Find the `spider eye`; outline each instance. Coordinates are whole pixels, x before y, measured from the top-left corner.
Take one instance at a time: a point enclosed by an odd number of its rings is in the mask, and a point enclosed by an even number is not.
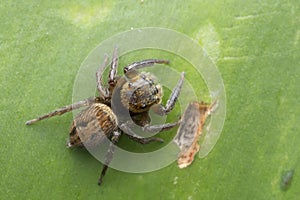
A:
[[[157,87],[155,87],[155,93],[157,94],[159,92]]]
[[[145,74],[141,74],[141,78],[144,80],[146,80],[146,78]]]

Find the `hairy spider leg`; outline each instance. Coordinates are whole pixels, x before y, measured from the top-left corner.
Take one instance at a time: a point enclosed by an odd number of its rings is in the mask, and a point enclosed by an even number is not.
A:
[[[120,125],[120,127],[129,138],[142,144],[147,144],[154,141],[162,142],[164,141],[160,138],[143,138],[139,136],[131,129],[132,124],[133,123],[128,121]],[[161,131],[168,130],[180,124],[179,120],[178,122],[172,123],[168,123],[156,125],[150,125],[148,124],[142,127],[143,131],[151,133],[155,133]]]
[[[128,138],[132,140],[141,144],[148,144],[152,142],[162,142],[160,143],[164,142],[164,140],[160,138],[156,137],[148,138],[142,138],[138,136],[135,134],[134,136],[130,134],[125,134]]]
[[[106,154],[106,159],[103,167],[102,170],[101,174],[98,180],[98,185],[101,185],[103,177],[104,177],[108,168],[108,166],[110,163],[112,161],[115,148],[115,144],[118,142],[119,138],[121,135],[121,133],[117,131],[116,130],[113,134],[110,145],[109,144],[109,148]]]
[[[112,61],[109,73],[108,82],[110,88],[109,89],[111,92],[114,87],[115,87],[116,83],[116,77],[118,65],[118,51],[117,46],[114,48]]]
[[[165,130],[168,130],[178,125],[179,125],[180,122],[178,121],[173,123],[169,123],[154,125],[146,125],[143,127],[143,131],[151,133],[154,133]]]
[[[96,78],[97,88],[100,94],[100,96],[107,100],[107,99],[111,97],[112,93],[113,90],[116,84],[116,78],[118,63],[118,58],[117,47],[115,47],[113,52],[113,56],[108,77],[108,87],[103,86],[102,77],[102,73],[103,73],[108,62],[108,56],[106,53],[104,56],[104,60],[97,70],[96,74]]]
[[[129,122],[128,122],[121,124],[120,127],[124,132],[127,137],[128,135],[129,139],[130,139],[137,142],[141,144],[147,144],[153,142],[163,142],[163,139],[155,137],[149,138],[143,138],[139,136],[133,131],[132,130],[129,126]]]
[[[162,109],[164,115],[168,114],[174,107],[177,100],[180,94],[180,92],[182,88],[183,83],[185,75],[185,72],[182,72],[181,75],[180,79],[177,84],[175,88],[173,90],[166,104]]]
[[[155,64],[169,64],[169,61],[168,60],[152,59],[146,59],[148,60],[144,60],[137,62],[135,62],[123,68],[124,72],[124,73],[127,78],[127,74],[136,70],[139,69],[146,67],[153,66]]]
[[[38,117],[34,119],[30,120],[25,123],[27,125],[29,125],[42,120],[48,118],[58,115],[61,115],[65,113],[82,107],[91,105],[96,102],[100,102],[100,99],[97,97],[90,97],[90,98],[77,102],[73,104],[62,107],[55,110],[51,112],[44,115]]]
[[[109,96],[109,92],[107,87],[103,86],[102,79],[102,74],[105,69],[106,66],[108,61],[108,55],[106,54],[105,53],[103,63],[100,65],[96,72],[96,78],[97,88],[101,97],[104,99],[107,99]]]

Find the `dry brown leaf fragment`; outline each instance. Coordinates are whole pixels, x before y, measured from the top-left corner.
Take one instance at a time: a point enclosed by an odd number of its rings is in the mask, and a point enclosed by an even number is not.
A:
[[[216,107],[217,103],[208,104],[203,102],[191,102],[187,107],[182,117],[181,121],[180,126],[174,139],[174,143],[179,147],[180,151],[178,155],[178,160],[177,160],[179,168],[184,168],[190,165],[193,161],[196,154],[200,149],[198,142],[204,125],[207,118],[211,113],[214,108]]]

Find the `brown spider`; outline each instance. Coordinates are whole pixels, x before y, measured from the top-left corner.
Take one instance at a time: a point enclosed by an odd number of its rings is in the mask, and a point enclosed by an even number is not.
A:
[[[171,94],[165,106],[161,105],[162,93],[162,87],[155,82],[155,78],[151,73],[139,72],[136,70],[156,64],[169,64],[168,60],[150,59],[132,63],[124,68],[124,73],[125,77],[121,77],[117,76],[118,58],[116,47],[114,50],[108,78],[108,87],[102,85],[102,74],[108,61],[108,56],[105,56],[104,61],[97,71],[96,76],[97,88],[99,93],[99,97],[92,97],[82,101],[57,109],[52,112],[26,122],[26,126],[36,122],[53,116],[60,115],[78,108],[86,106],[87,108],[80,112],[74,119],[70,130],[69,139],[67,143],[67,147],[88,146],[99,145],[106,137],[111,141],[105,158],[105,162],[100,176],[97,183],[100,185],[105,174],[114,152],[114,146],[123,132],[129,138],[142,144],[146,144],[155,141],[162,142],[162,139],[153,137],[147,138],[143,138],[134,133],[131,128],[135,123],[142,127],[142,131],[151,133],[172,128],[177,125],[179,122],[156,125],[150,125],[150,120],[148,114],[151,106],[157,114],[164,115],[168,114],[173,108],[176,102],[181,90],[184,78],[184,72],[182,72],[180,79]],[[131,119],[125,118],[120,110],[128,114]],[[116,106],[116,109],[111,108]]]

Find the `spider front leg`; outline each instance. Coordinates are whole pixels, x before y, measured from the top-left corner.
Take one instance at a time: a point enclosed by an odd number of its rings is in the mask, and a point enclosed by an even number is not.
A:
[[[142,127],[143,131],[151,133],[155,133],[160,131],[167,130],[171,129],[176,126],[179,125],[180,122],[179,121],[174,123],[169,123],[154,125],[146,125]]]
[[[185,73],[183,72],[182,71],[180,79],[177,84],[175,88],[173,90],[165,106],[160,105],[162,104],[154,105],[152,108],[153,111],[157,114],[161,115],[165,115],[169,113],[174,107],[180,94],[182,87],[184,79]]]
[[[132,140],[141,144],[148,144],[152,142],[164,142],[164,140],[160,138],[156,137],[148,138],[142,138],[137,135],[133,133],[129,134],[126,134],[127,137]],[[135,135],[132,135],[133,134]]]
[[[113,136],[111,140],[111,142],[109,146],[109,148],[106,155],[106,159],[103,167],[102,170],[101,174],[98,180],[98,185],[101,185],[103,177],[105,176],[106,172],[111,161],[112,161],[115,148],[115,144],[118,142],[119,138],[121,135],[121,133],[117,131],[116,130],[113,134]]]
[[[97,97],[92,97],[85,100],[80,101],[76,103],[62,107],[44,115],[38,117],[34,119],[30,120],[25,123],[26,125],[30,125],[34,123],[42,120],[48,118],[58,115],[61,115],[67,112],[69,112],[76,109],[86,106],[88,106],[96,102],[100,102],[101,100]]]
[[[137,70],[138,69],[150,66],[153,66],[155,64],[169,64],[169,61],[168,60],[152,59],[147,59],[149,60],[138,61],[140,62],[135,62],[125,67],[124,68],[124,73],[127,78],[131,71],[132,72],[133,72]]]

